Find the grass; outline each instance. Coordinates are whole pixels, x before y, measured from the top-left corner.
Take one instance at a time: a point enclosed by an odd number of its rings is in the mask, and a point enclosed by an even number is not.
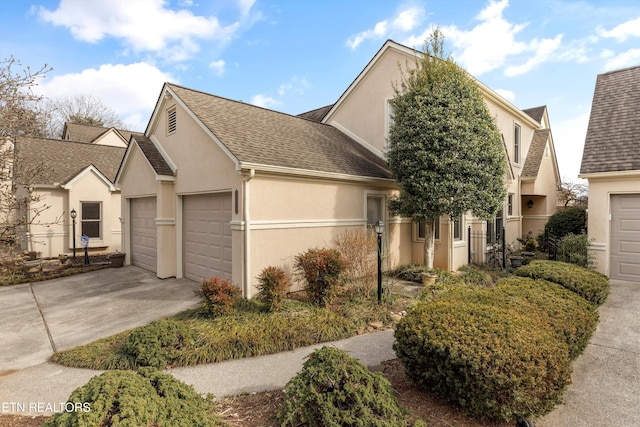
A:
[[[245,301],[237,306],[232,314],[212,318],[199,309],[188,310],[171,317],[170,321],[183,323],[192,334],[178,346],[172,345],[171,357],[166,360],[166,367],[187,366],[276,353],[314,344],[342,339],[355,335],[370,323],[376,321],[388,326],[392,323],[389,305],[378,306],[374,299],[349,299],[335,306],[337,311],[316,307],[301,301],[287,300],[282,311],[277,313],[266,311],[258,301]],[[137,369],[143,365],[138,362],[147,354],[133,354],[125,349],[127,341],[134,331],[140,332],[153,326],[153,322],[148,325],[120,333],[82,346],[56,353],[52,361],[68,366],[103,370],[118,369]],[[150,334],[148,345],[139,346],[140,352],[157,352],[157,338]]]

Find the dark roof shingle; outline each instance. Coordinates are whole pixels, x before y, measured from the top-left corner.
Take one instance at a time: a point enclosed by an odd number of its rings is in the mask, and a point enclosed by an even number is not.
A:
[[[523,168],[521,175],[522,178],[537,178],[539,170],[545,150],[546,145],[549,137],[550,131],[549,129],[540,129],[535,131],[532,140]]]
[[[151,140],[142,134],[134,134],[132,139],[136,142],[156,173],[159,175],[173,176],[174,172],[161,154]]]
[[[321,123],[324,118],[334,105],[332,104],[327,106],[319,108],[299,114],[296,116],[317,122]]]
[[[78,142],[93,143],[98,138],[111,129],[111,127],[105,127],[86,125],[70,122],[66,122],[65,127],[66,133],[70,136],[69,140]],[[133,132],[126,130],[117,129],[114,128],[125,140],[127,144]]]
[[[589,122],[585,142],[580,173],[584,174],[621,171],[640,170],[640,146],[639,142],[640,128],[640,66],[599,74],[596,83]]]
[[[167,84],[198,118],[226,147],[240,162],[297,169],[375,178],[391,178],[391,174],[384,160],[334,127],[298,117],[204,93],[172,84]]]
[[[113,183],[119,166],[125,152],[125,148],[60,140],[21,136],[16,138],[16,150],[17,174],[23,173],[25,175],[21,181],[25,184],[62,184],[66,183],[91,164]]]
[[[536,122],[541,123],[544,113],[546,109],[546,106],[541,106],[537,107],[521,110],[535,120]]]

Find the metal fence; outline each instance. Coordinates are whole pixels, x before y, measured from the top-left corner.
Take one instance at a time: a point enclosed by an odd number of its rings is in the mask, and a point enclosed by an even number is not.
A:
[[[506,247],[505,236],[505,231],[504,227],[498,230],[480,231],[473,231],[468,226],[468,264],[485,264],[494,267],[500,267],[504,268],[506,265],[506,253],[504,249]]]

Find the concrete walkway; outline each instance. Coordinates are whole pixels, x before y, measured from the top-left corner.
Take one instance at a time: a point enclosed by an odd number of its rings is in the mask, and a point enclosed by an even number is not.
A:
[[[611,295],[600,309],[600,323],[587,349],[574,363],[573,383],[566,392],[566,402],[550,414],[536,421],[537,427],[563,427],[640,426],[640,283],[613,282]],[[167,372],[194,386],[197,391],[222,396],[282,388],[301,368],[309,353],[323,345],[321,344],[278,354],[212,364],[172,369]],[[10,402],[35,403],[65,402],[72,391],[100,372],[91,370],[68,368],[46,362],[0,374],[0,403],[6,404],[3,412],[25,413],[19,410],[11,410]],[[128,301],[128,310],[104,307],[108,303],[96,304],[93,309],[112,314],[111,320],[130,311],[142,314],[142,307],[148,307],[147,299],[155,300],[160,305],[161,294],[152,292],[150,298],[144,298],[144,293],[159,289],[168,289],[168,295],[173,295],[173,302],[166,306],[168,310],[177,311],[177,301],[187,305],[188,298],[182,300],[176,296],[182,285],[188,286],[194,282],[174,280],[160,281],[133,267],[119,270],[130,273],[132,278],[139,274],[147,278],[140,281],[154,286],[145,291],[143,285],[119,285],[130,290],[110,302],[116,306]],[[388,330],[359,336],[328,344],[345,350],[368,366],[373,366],[395,357],[392,347],[393,331]],[[38,325],[36,312],[25,310],[22,314],[13,312],[30,322],[33,336],[47,341],[46,328]],[[63,334],[67,339],[57,339],[57,333],[52,333],[53,341],[71,345],[68,333]],[[46,354],[46,344],[30,346],[36,353]],[[15,291],[16,302],[28,300],[22,292]],[[11,345],[21,345],[32,341],[14,338]],[[10,336],[3,327],[0,337],[2,343]],[[0,289],[0,301],[5,308],[5,289]],[[78,329],[79,341],[86,341],[82,327]],[[0,314],[2,325],[8,319],[3,310]],[[36,299],[43,295],[34,283]],[[12,351],[15,358],[25,347]],[[108,275],[115,269],[98,273]],[[95,295],[91,292],[87,292],[86,299]],[[146,323],[150,320],[140,320],[137,324]],[[84,316],[91,316],[91,312],[85,312]],[[47,309],[44,318],[48,320]],[[15,320],[14,325],[22,323]],[[125,324],[127,328],[135,325]]]

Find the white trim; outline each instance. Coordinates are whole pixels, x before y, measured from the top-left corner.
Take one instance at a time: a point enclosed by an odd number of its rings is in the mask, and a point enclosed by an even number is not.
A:
[[[579,174],[578,178],[590,180],[591,179],[617,179],[621,180],[640,177],[640,170],[632,170],[628,171],[617,171],[605,172],[591,173]]]
[[[253,163],[240,162],[238,171],[242,171],[243,169],[274,173],[321,178],[335,180],[357,182],[374,183],[378,185],[383,184],[395,188],[395,181],[391,178],[385,178],[367,177],[355,175],[351,175],[338,173],[324,172],[312,170],[291,168],[287,167],[275,166]]]
[[[607,251],[607,245],[604,243],[600,243],[590,242],[589,244],[589,248],[590,250],[599,251]]]
[[[155,224],[157,226],[171,226],[175,225],[175,219],[173,218],[154,218]]]
[[[281,229],[300,228],[312,228],[335,227],[358,226],[366,226],[366,218],[360,219],[354,218],[352,219],[347,219],[337,220],[333,219],[295,220],[253,220],[251,223],[251,229],[254,230]]]
[[[111,181],[96,168],[92,165],[89,165],[68,182],[61,187],[66,190],[71,190],[74,184],[81,179],[88,173],[94,173],[99,179],[103,181],[110,191],[117,191],[117,189]]]

